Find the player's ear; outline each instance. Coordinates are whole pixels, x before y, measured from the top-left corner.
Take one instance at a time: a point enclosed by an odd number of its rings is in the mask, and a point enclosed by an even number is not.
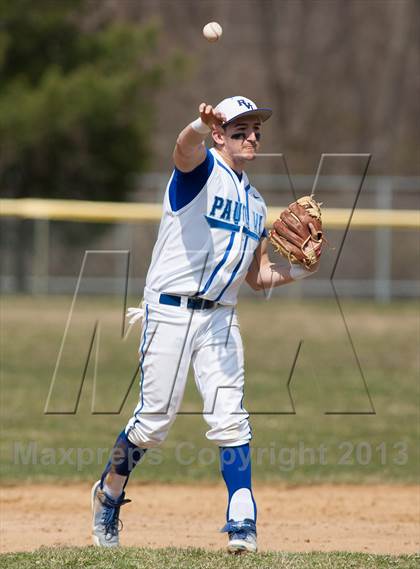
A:
[[[212,133],[212,136],[214,143],[220,145],[224,145],[224,131],[221,129],[213,129],[211,135]]]

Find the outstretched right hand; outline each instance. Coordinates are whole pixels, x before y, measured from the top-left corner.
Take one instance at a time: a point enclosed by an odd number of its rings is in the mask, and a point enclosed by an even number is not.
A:
[[[226,120],[226,116],[222,113],[216,110],[210,105],[204,102],[199,105],[199,111],[202,122],[206,124],[210,129],[220,129]]]

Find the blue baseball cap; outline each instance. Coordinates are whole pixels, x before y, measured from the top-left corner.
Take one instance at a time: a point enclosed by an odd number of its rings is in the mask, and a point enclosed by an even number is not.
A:
[[[222,100],[214,109],[221,112],[226,116],[226,121],[222,124],[225,126],[239,117],[250,115],[258,116],[262,122],[266,121],[272,114],[272,110],[268,108],[260,108],[251,100],[242,96],[235,96]]]

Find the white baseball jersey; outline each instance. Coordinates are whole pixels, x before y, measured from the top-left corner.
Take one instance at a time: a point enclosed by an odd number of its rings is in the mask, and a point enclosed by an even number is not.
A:
[[[169,181],[164,197],[163,214],[146,281],[145,299],[157,293],[165,293],[189,296],[197,295],[224,305],[236,305],[239,286],[244,280],[261,237],[265,234],[266,206],[264,200],[255,188],[251,186],[245,173],[241,176],[231,169],[215,149],[209,149],[204,163],[190,173],[183,173],[175,169]]]

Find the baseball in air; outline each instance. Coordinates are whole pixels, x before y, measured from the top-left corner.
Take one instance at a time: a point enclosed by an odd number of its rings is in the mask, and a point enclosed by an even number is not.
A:
[[[215,22],[211,22],[207,24],[206,24],[203,29],[203,35],[206,39],[206,40],[210,42],[214,42],[218,41],[220,37],[221,37],[223,32],[222,28],[219,23]]]

